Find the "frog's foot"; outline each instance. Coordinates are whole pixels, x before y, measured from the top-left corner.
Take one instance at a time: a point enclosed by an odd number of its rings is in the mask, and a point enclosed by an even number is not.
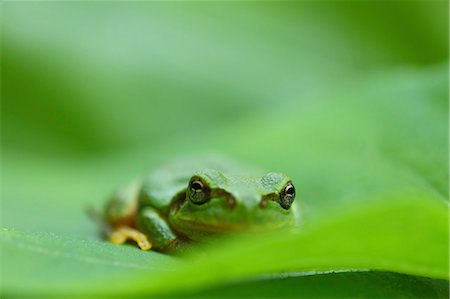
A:
[[[145,250],[149,250],[152,246],[147,237],[142,233],[135,229],[125,226],[121,226],[117,228],[114,228],[112,232],[109,234],[109,238],[112,243],[117,244],[122,244],[126,242],[128,240],[132,240],[136,242],[140,249]]]

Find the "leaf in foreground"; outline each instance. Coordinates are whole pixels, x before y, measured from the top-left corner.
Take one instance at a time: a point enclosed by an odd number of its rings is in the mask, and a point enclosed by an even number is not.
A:
[[[6,292],[20,289],[29,293],[43,292],[64,293],[137,294],[163,293],[179,291],[190,291],[266,273],[317,271],[352,269],[368,269],[390,271],[436,278],[448,278],[448,225],[447,205],[434,198],[413,195],[374,201],[339,215],[329,217],[328,221],[316,222],[296,233],[274,234],[220,242],[205,255],[196,255],[184,260],[153,252],[143,253],[132,247],[111,245],[100,242],[80,242],[49,235],[30,235],[4,229],[1,234],[4,273],[8,273],[3,282],[3,288]]]

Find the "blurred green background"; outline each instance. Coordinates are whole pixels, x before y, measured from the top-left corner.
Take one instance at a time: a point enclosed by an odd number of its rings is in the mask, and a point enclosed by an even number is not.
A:
[[[1,60],[2,228],[3,291],[11,296],[38,292],[45,294],[82,288],[86,282],[127,277],[128,269],[94,268],[88,261],[99,253],[109,259],[152,266],[152,258],[163,266],[173,260],[152,252],[145,257],[133,247],[119,248],[102,242],[94,225],[85,217],[83,209],[88,204],[99,206],[112,190],[170,158],[213,152],[222,153],[244,163],[287,173],[295,180],[306,221],[320,223],[353,207],[393,196],[420,198],[425,206],[440,203],[448,222],[448,1],[351,2],[1,2]],[[316,281],[273,279],[273,289],[293,290],[290,295],[312,297],[444,297],[449,282],[437,280],[424,281],[414,277],[382,273],[348,276],[331,275],[327,283],[321,277]],[[233,288],[225,297],[246,296],[261,286],[256,283]],[[441,253],[448,250],[448,226],[436,225],[447,232],[432,240],[443,246]],[[359,293],[351,293],[348,288],[335,289],[337,284],[350,285],[350,281],[361,283]],[[402,227],[397,237],[411,234],[429,236],[427,227],[422,233]],[[448,255],[441,255],[436,263],[448,269]],[[64,264],[78,256],[85,256],[84,263]],[[426,271],[402,271],[397,272],[427,276]],[[435,244],[430,242],[424,252],[433,252]],[[326,286],[321,294],[314,291],[319,286]],[[272,295],[289,297],[289,291]],[[429,277],[445,278],[430,271]],[[204,296],[224,294],[217,290]],[[392,272],[395,267],[379,267]],[[379,283],[386,278],[391,284]],[[423,222],[434,221],[424,216]],[[103,284],[97,289],[108,290]]]

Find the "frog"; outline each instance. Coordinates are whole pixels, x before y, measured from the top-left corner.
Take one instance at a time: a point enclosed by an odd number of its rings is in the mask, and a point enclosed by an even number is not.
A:
[[[250,167],[243,167],[236,163],[222,158],[201,157],[193,159],[180,159],[157,168],[141,179],[136,180],[114,192],[106,202],[101,213],[101,217],[106,237],[114,244],[135,243],[140,249],[171,253],[179,252],[188,245],[194,243],[203,243],[225,234],[253,233],[277,230],[294,227],[298,224],[298,208],[294,201],[297,193],[291,178],[280,172],[262,172]]]

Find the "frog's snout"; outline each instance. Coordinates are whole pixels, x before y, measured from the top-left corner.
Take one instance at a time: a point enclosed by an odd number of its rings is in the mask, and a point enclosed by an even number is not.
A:
[[[242,200],[236,200],[234,197],[231,201],[229,200],[227,204],[233,209],[244,210],[250,212],[254,211],[263,207],[261,203],[264,199],[261,197],[257,195],[247,195],[249,196],[244,196],[238,197]]]

